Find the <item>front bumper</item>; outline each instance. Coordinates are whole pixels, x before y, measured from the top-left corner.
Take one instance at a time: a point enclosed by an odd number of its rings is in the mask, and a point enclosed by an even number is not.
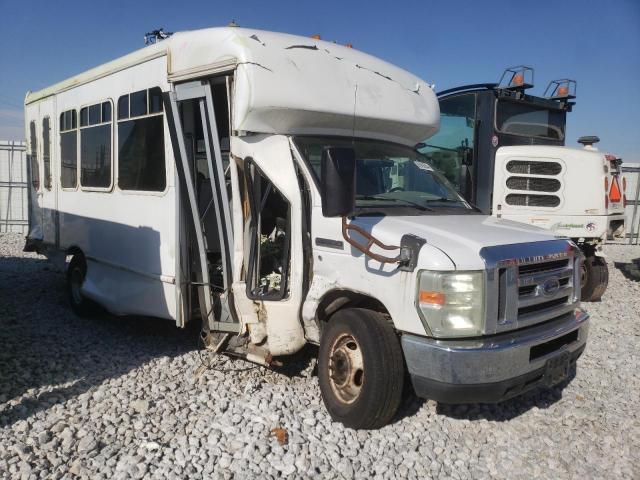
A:
[[[584,350],[588,334],[589,316],[580,308],[552,321],[521,330],[479,339],[463,340],[439,340],[406,334],[402,336],[402,346],[407,366],[417,395],[445,403],[496,403],[541,386],[550,386],[558,380],[554,375],[549,376],[549,365],[562,357],[568,358],[571,368]]]

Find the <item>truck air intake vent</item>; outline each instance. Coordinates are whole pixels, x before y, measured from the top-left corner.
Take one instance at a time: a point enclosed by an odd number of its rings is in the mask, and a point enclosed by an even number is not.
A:
[[[557,207],[560,203],[560,197],[553,195],[539,195],[517,194],[509,194],[506,198],[506,202],[508,205],[517,206],[542,207]]]
[[[554,175],[558,175],[562,170],[562,165],[556,162],[527,161],[514,160],[507,162],[507,171],[511,173],[521,174]]]
[[[560,181],[550,178],[513,177],[507,179],[506,185],[509,189],[516,190],[534,191],[543,192],[556,192],[560,189],[561,185]]]

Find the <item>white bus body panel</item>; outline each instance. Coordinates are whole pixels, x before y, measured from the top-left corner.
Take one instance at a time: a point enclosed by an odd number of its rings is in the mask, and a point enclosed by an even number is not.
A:
[[[231,144],[240,151],[255,151],[257,163],[265,162],[265,172],[275,182],[286,173],[291,175],[291,185],[280,185],[292,204],[293,211],[299,211],[300,197],[292,166],[282,170],[268,163],[280,159],[288,140],[283,137],[267,138],[271,135],[308,134],[358,136],[395,142],[411,146],[436,132],[439,127],[439,108],[433,89],[418,77],[379,59],[350,48],[310,38],[239,28],[215,28],[182,33],[26,96],[27,121],[32,113],[40,122],[39,107],[50,101],[52,106],[52,142],[55,146],[53,179],[57,189],[57,203],[36,202],[39,209],[54,208],[58,212],[59,241],[42,230],[41,222],[35,224],[29,237],[41,240],[48,246],[56,245],[63,251],[74,248],[82,250],[87,258],[89,271],[82,291],[115,314],[138,314],[178,319],[176,280],[177,199],[174,178],[174,160],[165,117],[164,142],[168,188],[162,193],[122,192],[117,185],[118,171],[117,100],[123,94],[158,86],[165,92],[172,88],[172,83],[192,80],[235,70],[231,104],[232,134],[245,139]],[[66,110],[108,100],[112,102],[112,186],[104,191],[60,188],[59,114]],[[281,329],[286,339],[288,326],[287,300],[270,306],[272,320],[278,318],[277,309],[282,309]],[[286,348],[284,339],[275,350],[283,352],[298,342],[299,326],[290,334],[297,338]],[[296,304],[298,281],[292,279],[292,303]],[[264,147],[250,138],[256,134],[263,134]],[[294,246],[292,262],[300,261],[298,247]],[[360,285],[359,290],[368,290],[368,285]],[[278,335],[270,331],[271,341]],[[355,278],[350,287],[357,288]]]
[[[117,187],[118,169],[117,155],[118,143],[117,112],[116,104],[121,95],[135,91],[158,86],[163,90],[169,89],[166,79],[166,57],[159,57],[153,60],[130,67],[43,99],[26,107],[28,118],[33,109],[40,108],[38,126],[42,127],[43,110],[51,117],[52,161],[52,192],[41,189],[33,212],[35,222],[44,234],[40,238],[48,248],[56,247],[64,251],[75,248],[82,250],[88,262],[87,277],[83,287],[84,294],[100,303],[114,314],[138,314],[176,319],[175,282],[176,205],[172,149],[166,127],[164,142],[167,179],[167,186],[164,192],[144,192],[122,191]],[[110,188],[100,190],[80,187],[78,167],[78,186],[74,189],[60,188],[60,173],[59,116],[63,111],[109,100],[112,104],[112,179]],[[56,211],[59,231],[57,240],[55,225]],[[37,238],[37,232],[32,231],[30,238]]]

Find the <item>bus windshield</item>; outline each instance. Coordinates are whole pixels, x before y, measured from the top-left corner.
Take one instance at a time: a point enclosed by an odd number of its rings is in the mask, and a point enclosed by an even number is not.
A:
[[[505,100],[498,100],[496,110],[496,128],[502,133],[532,137],[539,137],[557,140],[564,140],[565,119],[566,113],[561,110],[554,110],[530,104]]]
[[[321,158],[323,150],[328,147],[349,147],[354,149],[356,154],[356,205],[358,209],[379,208],[404,210],[413,209],[421,212],[458,213],[468,213],[473,208],[461,197],[443,176],[432,168],[425,156],[408,147],[391,143],[367,139],[349,139],[334,137],[323,137],[297,136],[295,142],[300,152],[313,170],[318,180],[321,180]]]

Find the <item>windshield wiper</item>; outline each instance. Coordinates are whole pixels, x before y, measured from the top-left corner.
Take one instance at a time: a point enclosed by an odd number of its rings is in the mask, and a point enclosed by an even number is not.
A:
[[[428,147],[448,151],[454,152],[458,152],[460,150],[456,148],[444,147],[431,144],[421,143],[415,146],[417,151],[420,148]]]
[[[402,202],[407,205],[411,206],[419,210],[424,211],[433,211],[433,209],[412,201],[390,197],[383,197],[376,195],[364,195],[362,196],[358,196],[357,199],[366,200],[380,200],[396,202]]]
[[[462,202],[458,200],[445,197],[438,197],[440,198],[430,199],[426,199],[425,202],[445,202],[458,203],[462,203]]]

